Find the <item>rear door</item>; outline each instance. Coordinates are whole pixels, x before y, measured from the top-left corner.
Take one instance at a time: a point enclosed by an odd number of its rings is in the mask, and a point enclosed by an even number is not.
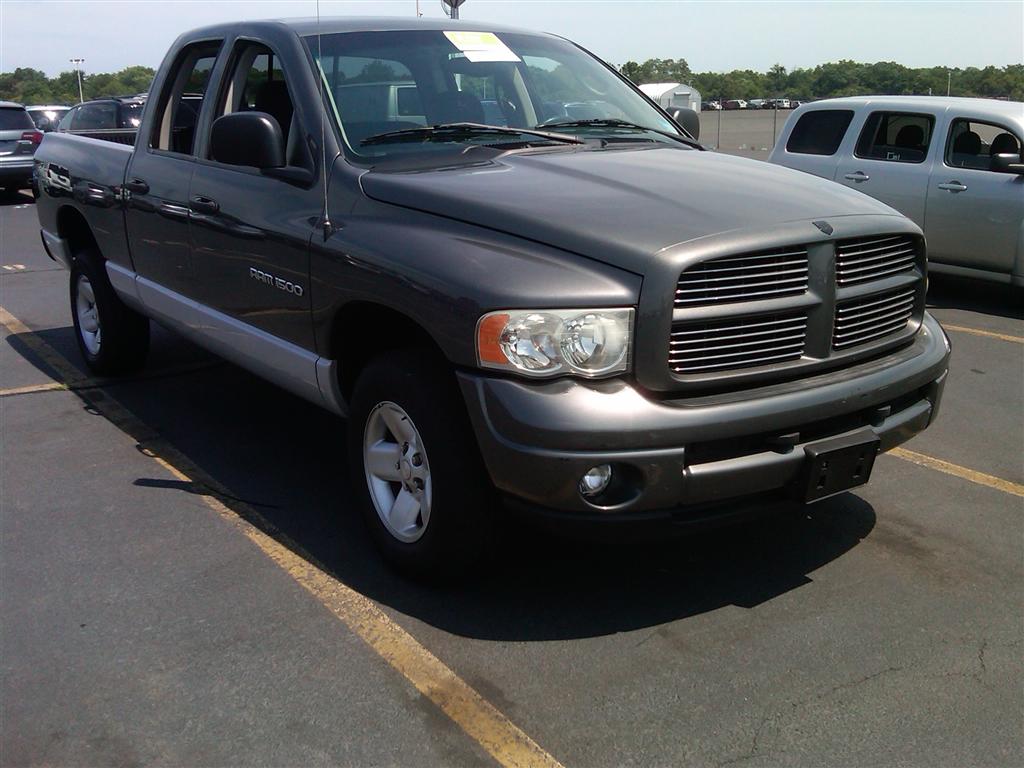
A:
[[[940,159],[936,163],[928,185],[925,230],[930,260],[1008,274],[1013,270],[1024,214],[1024,176],[990,171],[991,155],[1005,152],[1021,156],[1022,138],[1019,128],[990,119],[976,118],[952,112]]]
[[[939,113],[925,110],[903,111],[898,110],[870,109],[863,121],[851,153],[845,151],[839,162],[834,177],[836,181],[865,193],[893,207],[923,227],[929,174],[940,143],[933,140]]]
[[[126,223],[135,269],[140,276],[180,295],[195,297],[196,281],[190,252],[188,192],[195,164],[194,150],[195,122],[191,117],[196,98],[202,99],[220,46],[220,41],[205,41],[187,46],[177,56],[152,107],[154,112],[143,126],[144,135],[139,136],[125,183],[128,196]]]
[[[208,119],[204,118],[200,155],[191,184],[191,240],[201,303],[230,317],[311,351],[314,347],[310,310],[309,241],[323,206],[323,188],[314,170],[309,123],[295,100],[297,71],[293,74],[277,51],[260,42],[240,39],[233,48]],[[286,164],[298,174],[287,180],[263,173],[253,167],[218,163],[209,153],[209,132],[218,116],[241,111],[256,111],[268,114],[280,125],[286,144]]]

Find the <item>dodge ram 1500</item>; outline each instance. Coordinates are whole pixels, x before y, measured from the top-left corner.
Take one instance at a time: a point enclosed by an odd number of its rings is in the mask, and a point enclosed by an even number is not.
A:
[[[926,246],[919,227],[886,205],[838,184],[774,165],[705,151],[675,120],[602,61],[562,37],[449,21],[363,19],[232,23],[191,31],[176,40],[155,78],[134,148],[72,135],[48,134],[35,157],[35,191],[44,247],[70,270],[70,304],[79,347],[89,367],[106,376],[139,367],[147,356],[150,318],[346,419],[353,480],[370,529],[387,559],[410,572],[431,575],[480,552],[499,504],[571,520],[708,522],[782,502],[809,503],[867,482],[877,454],[910,438],[935,419],[947,371],[949,341],[925,308]]]

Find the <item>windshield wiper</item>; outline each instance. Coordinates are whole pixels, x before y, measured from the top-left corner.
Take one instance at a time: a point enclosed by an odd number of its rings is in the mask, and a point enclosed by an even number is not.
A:
[[[652,132],[667,137],[698,149],[704,149],[698,142],[684,135],[646,126],[615,118],[596,118],[588,119],[570,120],[543,124],[539,127],[558,129],[575,128],[600,128],[604,127],[611,128],[620,128]]]
[[[459,122],[407,129],[377,134],[364,139],[360,142],[361,146],[390,143],[422,141],[435,141],[456,140],[489,135],[512,136],[533,136],[542,138],[548,141],[569,144],[584,144],[584,140],[577,137],[533,129],[524,129],[465,122]]]

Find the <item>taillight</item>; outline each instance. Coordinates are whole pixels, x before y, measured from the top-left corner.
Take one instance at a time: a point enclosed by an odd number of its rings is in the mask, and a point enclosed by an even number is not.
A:
[[[36,130],[26,131],[21,135],[21,140],[30,142],[37,145],[41,143],[44,134],[40,131]]]

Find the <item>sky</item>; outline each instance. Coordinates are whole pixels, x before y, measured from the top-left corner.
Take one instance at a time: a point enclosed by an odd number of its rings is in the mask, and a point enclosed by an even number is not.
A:
[[[778,62],[791,69],[844,59],[870,62],[885,60],[912,66],[1000,66],[1024,62],[1024,0],[959,0],[955,2],[876,0],[723,1],[669,0],[467,0],[460,11],[464,20],[507,24],[559,34],[574,40],[614,65],[653,58],[685,58],[693,71],[764,70]],[[205,24],[236,19],[277,18],[316,15],[316,0],[0,0],[0,72],[28,66],[53,75],[72,68],[69,58],[84,57],[86,72],[107,72],[138,64],[156,67],[170,43],[180,33]],[[416,0],[320,0],[320,15],[374,15],[413,16],[416,11]],[[440,0],[419,0],[424,16],[443,17]]]

